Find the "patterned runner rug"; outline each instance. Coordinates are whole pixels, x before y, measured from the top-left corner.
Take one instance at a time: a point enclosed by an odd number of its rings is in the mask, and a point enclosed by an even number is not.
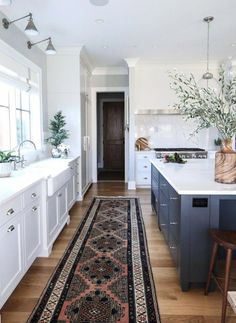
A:
[[[32,323],[41,322],[78,323],[149,322],[155,323],[160,321],[153,280],[149,259],[145,231],[139,202],[138,198],[120,197],[96,197],[91,204],[81,224],[77,230],[65,253],[50,280],[28,321]]]

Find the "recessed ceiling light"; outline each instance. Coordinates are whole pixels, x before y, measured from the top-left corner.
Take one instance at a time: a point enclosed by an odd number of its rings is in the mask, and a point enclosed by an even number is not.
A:
[[[108,49],[110,47],[107,45],[103,45],[104,50],[105,49]]]
[[[90,3],[96,6],[104,6],[108,4],[109,0],[90,0]]]
[[[103,24],[104,22],[104,20],[102,19],[97,19],[94,21],[98,24]]]
[[[236,46],[236,43],[232,43],[231,46],[234,47]]]

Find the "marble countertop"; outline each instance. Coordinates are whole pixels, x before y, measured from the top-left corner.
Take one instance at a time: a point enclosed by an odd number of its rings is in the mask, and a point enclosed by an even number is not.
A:
[[[214,181],[214,173],[215,163],[214,159],[206,159],[202,160],[198,159],[189,159],[186,164],[167,163],[163,163],[163,161],[158,159],[150,159],[151,162],[166,179],[177,192],[178,193],[184,195],[236,195],[236,184],[224,184],[218,183]]]
[[[43,179],[46,179],[51,176],[55,176],[69,167],[69,163],[75,160],[78,157],[70,157],[72,158],[60,159],[50,158],[33,163],[30,165],[16,171],[12,171],[11,176],[4,178],[0,178],[0,205],[6,202],[15,196],[31,186],[35,184]]]

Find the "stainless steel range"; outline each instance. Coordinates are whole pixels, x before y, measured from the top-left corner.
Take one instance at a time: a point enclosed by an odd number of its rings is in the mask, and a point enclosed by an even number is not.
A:
[[[208,152],[203,149],[197,148],[154,148],[154,149],[156,153],[156,158],[160,159],[165,157],[163,156],[167,155],[177,153],[179,154],[181,158],[186,159],[206,159],[208,154],[206,153]]]

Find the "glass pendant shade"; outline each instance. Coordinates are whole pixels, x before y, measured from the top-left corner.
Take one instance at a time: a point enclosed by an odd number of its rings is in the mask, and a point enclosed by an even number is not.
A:
[[[33,21],[32,17],[30,17],[30,18],[27,25],[25,29],[25,33],[30,36],[34,36],[38,35],[39,32],[38,31]]]
[[[221,93],[220,92],[220,88],[219,83],[214,77],[210,78],[207,79],[207,78],[202,77],[198,82],[198,86],[202,89],[208,89],[212,90],[217,94]],[[206,73],[203,75],[204,76]]]
[[[45,52],[50,55],[55,55],[56,54],[56,50],[52,43],[51,39],[50,38],[46,49]]]

